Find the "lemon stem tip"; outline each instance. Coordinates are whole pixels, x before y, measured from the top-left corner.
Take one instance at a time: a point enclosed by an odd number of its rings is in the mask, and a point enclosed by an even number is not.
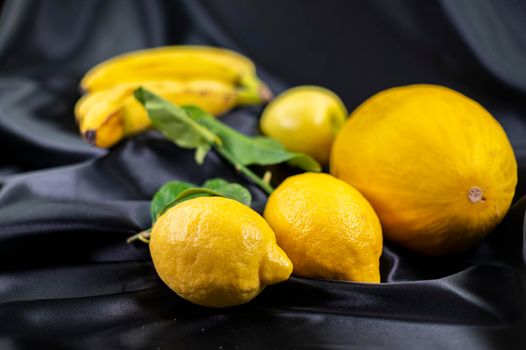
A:
[[[476,186],[474,186],[470,188],[468,192],[468,198],[471,203],[480,203],[478,202],[484,203],[486,200],[484,196],[483,197],[483,193],[482,189]]]

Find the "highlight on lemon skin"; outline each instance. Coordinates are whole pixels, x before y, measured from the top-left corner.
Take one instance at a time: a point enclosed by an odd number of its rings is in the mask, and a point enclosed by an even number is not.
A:
[[[461,252],[473,247],[503,219],[511,204],[517,182],[517,165],[513,150],[504,130],[493,116],[478,103],[455,91],[445,87],[433,85],[411,85],[385,90],[368,99],[353,112],[337,136],[332,150],[330,169],[332,174],[354,186],[369,200],[380,218],[386,238],[402,246],[423,254],[440,255]]]
[[[278,243],[292,261],[295,275],[302,277],[376,283],[380,283],[379,259],[382,252],[382,230],[379,220],[370,204],[356,189],[344,182],[328,174],[316,173],[306,173],[289,177],[270,195],[264,211],[264,217],[275,232]]]
[[[287,90],[270,102],[263,112],[260,123],[260,128],[264,134],[279,141],[290,151],[306,153],[314,158],[323,165],[328,163],[330,149],[335,136],[348,114],[344,105],[338,96],[328,89],[316,86],[300,86]]]
[[[292,263],[282,249],[277,245],[274,233],[262,217],[249,207],[234,200],[221,197],[200,197],[185,201],[171,208],[159,217],[152,229],[150,241],[150,251],[155,268],[163,281],[181,297],[193,303],[210,307],[227,307],[247,303],[259,294],[265,287],[288,279],[292,271]]]

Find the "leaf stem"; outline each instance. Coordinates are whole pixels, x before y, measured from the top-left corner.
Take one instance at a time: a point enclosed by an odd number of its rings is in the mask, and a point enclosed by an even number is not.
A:
[[[252,181],[262,189],[268,194],[271,194],[274,190],[272,186],[245,166],[237,162],[235,158],[232,156],[228,150],[221,146],[215,145],[215,150],[237,169],[236,170],[244,175]]]
[[[268,184],[270,184],[270,182],[272,178],[272,174],[271,172],[267,170],[264,174],[263,177],[263,181]]]
[[[151,233],[149,228],[148,230],[142,231],[134,235],[127,238],[126,242],[129,244],[137,240],[139,240],[143,242],[144,243],[148,244]]]

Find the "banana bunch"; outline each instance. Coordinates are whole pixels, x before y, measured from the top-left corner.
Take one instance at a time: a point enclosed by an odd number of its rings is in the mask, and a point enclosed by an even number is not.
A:
[[[142,105],[134,99],[133,92],[141,86],[178,105],[195,105],[216,116],[220,115],[239,105],[258,105],[268,102],[272,97],[272,93],[257,76],[254,64],[248,58],[230,50],[203,46],[170,46],[133,52],[115,57],[101,63],[86,73],[81,82],[81,88],[85,93],[75,106],[75,115],[82,137],[89,143],[98,147],[106,148],[110,147],[125,137],[142,132],[151,126],[149,118]]]

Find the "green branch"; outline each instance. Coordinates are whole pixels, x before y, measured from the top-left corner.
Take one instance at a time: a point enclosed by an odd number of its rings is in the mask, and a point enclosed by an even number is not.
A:
[[[237,162],[237,161],[224,147],[220,146],[214,146],[215,150],[225,159],[234,166],[236,170],[244,175],[266,192],[267,194],[271,194],[274,190],[271,185],[249,169],[249,168]]]

